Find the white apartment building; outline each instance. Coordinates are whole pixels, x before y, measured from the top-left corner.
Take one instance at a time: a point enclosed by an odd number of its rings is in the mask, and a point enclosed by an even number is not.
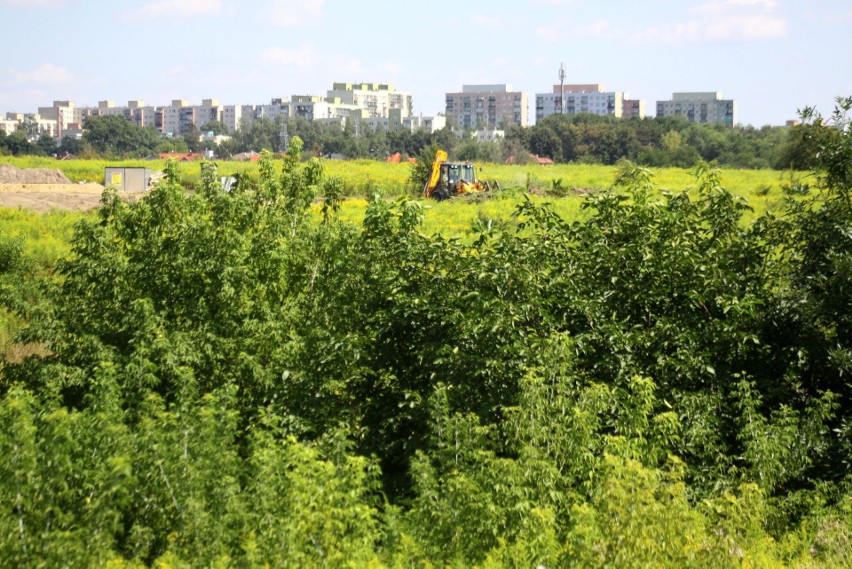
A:
[[[488,128],[494,129],[506,125],[528,126],[528,96],[526,92],[514,92],[510,84],[494,84],[492,85],[462,85],[462,92],[447,93],[445,107],[447,120],[454,120],[460,127],[473,129]]]
[[[243,108],[246,106],[240,105],[224,105],[222,112],[222,121],[226,128],[229,134],[233,134],[238,128],[240,128],[243,115]],[[251,114],[253,114],[254,107],[251,105]]]
[[[0,131],[7,135],[9,135],[13,133],[17,130],[22,118],[17,118],[17,113],[8,113],[5,119],[0,120]],[[10,118],[11,114],[14,118]]]
[[[673,93],[672,100],[656,102],[656,117],[680,116],[691,122],[710,124],[722,124],[728,126],[734,126],[737,122],[736,101],[731,99],[723,99],[721,92],[686,92],[682,93]]]
[[[200,132],[203,126],[212,121],[222,121],[223,113],[223,108],[216,99],[203,99],[201,105],[194,107],[193,123]]]
[[[389,117],[391,110],[400,109],[403,118],[413,115],[413,97],[408,93],[397,91],[393,85],[376,83],[334,83],[332,89],[327,92],[327,100],[331,102],[338,100],[338,104],[351,105],[365,110],[364,118]]]
[[[376,83],[334,83],[327,97],[311,96],[294,96],[292,102],[287,98],[275,98],[267,105],[222,105],[215,99],[203,99],[201,105],[190,105],[186,99],[173,99],[170,105],[161,107],[147,106],[141,100],[129,101],[127,106],[121,107],[108,100],[100,101],[96,107],[76,108],[71,101],[55,101],[53,106],[40,108],[39,120],[55,122],[49,130],[59,136],[63,129],[79,128],[85,118],[93,116],[122,116],[140,126],[156,128],[160,133],[177,136],[188,131],[193,125],[200,130],[205,124],[215,120],[223,122],[230,135],[242,128],[251,128],[253,121],[262,118],[274,121],[280,118],[301,117],[311,121],[336,122],[343,124],[351,118],[371,122],[371,128],[391,128],[402,127],[411,129],[426,128],[433,131],[444,127],[446,118],[442,117],[413,117],[412,95],[396,90],[392,85]],[[7,130],[17,130],[20,120],[7,119],[0,128]]]
[[[81,109],[81,115],[80,119],[76,124],[81,124],[86,118],[94,116],[121,116],[139,126],[146,127],[151,127],[161,130],[161,121],[158,121],[158,108],[151,106],[145,106],[144,102],[140,100],[129,100],[127,106],[117,106],[114,101],[105,100],[98,102],[98,107],[86,107]]]
[[[153,106],[146,106],[142,100],[130,100],[128,103],[125,113],[126,118],[139,126],[155,128],[161,131],[162,121],[158,121],[158,109]]]
[[[606,116],[622,117],[624,96],[622,92],[605,92],[603,84],[573,84],[571,85],[554,85],[551,93],[536,94],[536,120],[539,121],[550,115],[563,113],[571,115],[581,113],[589,113]]]
[[[188,100],[182,99],[172,100],[171,105],[162,109],[162,128],[161,133],[169,135],[179,135],[188,131],[191,125],[196,125],[196,107],[190,105]]]
[[[210,121],[218,121],[223,122],[224,107],[215,99],[203,99],[201,105],[190,105],[187,99],[177,99],[172,101],[170,106],[160,109],[162,117],[159,129],[164,134],[180,135],[190,130],[193,125],[199,131]],[[155,118],[154,125],[158,126]]]
[[[433,133],[446,127],[446,117],[441,115],[433,116],[421,116],[406,117],[402,121],[402,127],[407,129],[413,132],[418,130],[423,129],[430,133]]]
[[[481,130],[473,131],[472,136],[479,142],[495,142],[505,138],[505,131],[498,129],[485,129]]]
[[[51,133],[51,136],[57,137],[61,136],[62,131],[69,128],[71,124],[79,124],[82,120],[82,109],[76,108],[73,101],[65,100],[54,101],[52,107],[38,107],[37,120],[40,124],[40,128]],[[55,125],[51,126],[46,125],[48,121],[53,121]]]

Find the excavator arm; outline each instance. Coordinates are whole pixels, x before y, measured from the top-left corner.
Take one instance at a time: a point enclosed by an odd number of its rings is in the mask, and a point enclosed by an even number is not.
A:
[[[424,197],[432,197],[432,192],[438,185],[440,178],[440,171],[442,163],[446,162],[448,156],[446,152],[442,150],[438,150],[433,162],[431,174],[423,193]]]

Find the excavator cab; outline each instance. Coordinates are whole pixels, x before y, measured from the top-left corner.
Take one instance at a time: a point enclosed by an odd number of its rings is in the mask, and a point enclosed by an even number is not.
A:
[[[452,163],[446,162],[441,165],[442,179],[446,179],[448,185],[453,186],[462,181],[473,184],[476,180],[475,173],[475,167],[469,163]]]

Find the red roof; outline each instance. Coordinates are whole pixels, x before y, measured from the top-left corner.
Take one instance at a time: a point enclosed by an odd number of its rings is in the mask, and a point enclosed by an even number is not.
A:
[[[553,165],[556,163],[551,159],[546,157],[542,157],[532,154],[531,155],[532,157],[537,164],[542,165]]]
[[[168,153],[160,153],[159,156],[160,159],[174,159],[181,162],[186,162],[198,160],[203,159],[204,157],[203,153],[183,153],[172,152]]]

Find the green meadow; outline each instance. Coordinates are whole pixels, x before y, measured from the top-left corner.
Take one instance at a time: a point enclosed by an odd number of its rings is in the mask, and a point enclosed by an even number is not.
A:
[[[611,188],[618,167],[588,164],[526,165],[482,164],[477,167],[480,179],[498,182],[501,188],[523,190],[550,199],[559,213],[570,219],[579,214],[582,197],[590,192]],[[389,199],[405,196],[417,196],[421,192],[409,182],[410,165],[406,164],[392,164],[369,160],[340,161],[322,159],[326,176],[338,176],[344,180],[345,192],[352,200],[345,208],[346,214],[357,221],[363,214],[364,199],[377,194]],[[793,188],[806,187],[813,182],[809,173],[769,170],[743,170],[724,168],[720,170],[722,184],[735,195],[745,198],[758,216],[765,212],[781,212],[785,195]],[[469,231],[469,222],[481,216],[499,218],[509,215],[520,198],[519,192],[508,192],[508,196],[495,200],[468,202],[456,200],[453,205],[428,203],[426,230],[433,228],[445,235],[457,230],[463,233]],[[117,162],[102,160],[78,160],[58,161],[48,158],[3,156],[0,161],[21,168],[58,168],[73,182],[104,182],[104,168],[118,165],[150,168],[154,171],[164,170],[165,160],[130,160]],[[681,191],[694,185],[692,170],[679,168],[653,169],[652,184],[661,191]],[[216,161],[219,175],[228,176],[239,174],[254,176],[258,174],[258,163]],[[200,181],[200,163],[179,163],[179,170],[185,184],[191,188]]]

